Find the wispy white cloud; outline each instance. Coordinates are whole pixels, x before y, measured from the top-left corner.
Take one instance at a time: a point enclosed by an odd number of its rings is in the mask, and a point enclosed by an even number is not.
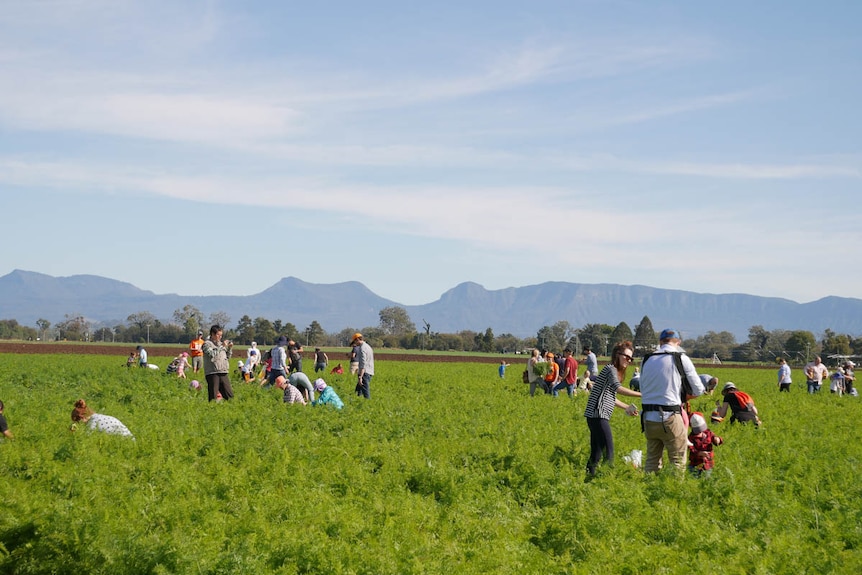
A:
[[[632,165],[634,169],[647,173],[690,176],[698,176],[714,178],[725,178],[755,180],[772,179],[782,179],[786,180],[820,178],[862,178],[862,170],[861,166],[820,164],[811,163],[785,164],[772,164],[718,163],[714,164],[678,162],[664,160],[653,163],[641,162]]]
[[[737,91],[726,93],[710,95],[672,102],[645,108],[632,112],[615,115],[609,113],[604,120],[607,125],[615,125],[630,124],[646,122],[662,118],[675,116],[692,112],[712,109],[718,107],[723,107],[749,100],[756,95],[756,91]]]

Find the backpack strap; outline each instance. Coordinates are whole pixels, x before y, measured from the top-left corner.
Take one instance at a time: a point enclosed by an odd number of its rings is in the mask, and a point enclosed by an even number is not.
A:
[[[693,387],[686,374],[682,361],[683,352],[659,351],[657,352],[649,353],[644,356],[641,363],[641,370],[649,358],[658,355],[672,355],[675,368],[679,375],[681,380],[681,403],[685,405],[688,395],[693,395]]]

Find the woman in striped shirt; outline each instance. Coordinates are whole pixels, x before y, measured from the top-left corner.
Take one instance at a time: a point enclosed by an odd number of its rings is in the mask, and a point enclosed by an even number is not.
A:
[[[641,393],[621,386],[621,382],[625,379],[626,369],[633,361],[633,344],[628,340],[615,345],[612,352],[611,364],[605,366],[596,379],[591,389],[584,415],[590,432],[591,452],[587,467],[588,479],[594,476],[600,459],[613,464],[614,446],[609,420],[615,407],[624,409],[627,415],[634,416],[638,414],[637,406],[631,404],[627,405],[616,398],[617,393],[634,397],[640,397]]]

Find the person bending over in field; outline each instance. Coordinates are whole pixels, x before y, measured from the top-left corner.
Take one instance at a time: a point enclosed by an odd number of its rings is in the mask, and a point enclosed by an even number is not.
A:
[[[312,402],[312,405],[331,405],[337,409],[342,409],[344,405],[342,401],[333,388],[328,386],[322,378],[320,378],[314,381],[314,388],[319,394],[318,399]]]
[[[102,431],[106,433],[125,436],[134,437],[127,427],[116,418],[111,416],[95,413],[89,408],[83,399],[77,400],[71,413],[72,424],[70,431],[76,431],[79,424],[86,424],[88,431]]]
[[[299,389],[290,383],[283,376],[279,376],[276,380],[275,387],[283,391],[283,402],[286,403],[293,404],[297,403],[303,405],[307,405],[306,401]]]
[[[738,422],[743,423],[750,422],[754,422],[756,426],[760,426],[761,422],[759,418],[758,412],[751,397],[747,394],[738,390],[733,382],[727,382],[722,389],[722,394],[724,397],[723,403],[716,403],[716,407],[712,414],[711,418],[713,422],[718,422],[723,421],[729,408],[732,413],[730,420],[731,423]]]

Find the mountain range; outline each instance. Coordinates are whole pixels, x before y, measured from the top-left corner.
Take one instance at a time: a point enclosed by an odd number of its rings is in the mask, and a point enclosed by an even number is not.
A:
[[[760,325],[767,329],[805,329],[818,335],[827,329],[856,336],[862,331],[862,299],[829,296],[804,305],[787,299],[740,294],[707,294],[634,285],[553,282],[489,291],[477,283],[465,282],[445,292],[437,301],[421,305],[406,305],[378,296],[360,283],[313,284],[288,276],[260,293],[247,296],[185,296],[174,294],[155,294],[128,283],[93,275],[58,277],[17,269],[0,278],[0,319],[14,319],[23,325],[33,326],[41,317],[55,324],[67,316],[83,316],[95,326],[123,324],[131,313],[148,312],[164,322],[171,321],[174,311],[190,304],[205,313],[225,312],[234,324],[245,315],[289,322],[302,329],[316,319],[327,332],[336,332],[348,327],[359,329],[379,324],[379,310],[389,306],[402,306],[421,330],[426,320],[434,333],[453,333],[463,330],[484,331],[490,327],[496,335],[510,333],[521,338],[533,335],[542,327],[565,319],[575,328],[590,323],[618,324],[624,320],[632,329],[647,315],[656,329],[672,326],[688,338],[711,332],[731,331],[739,342],[747,339],[750,326]]]

